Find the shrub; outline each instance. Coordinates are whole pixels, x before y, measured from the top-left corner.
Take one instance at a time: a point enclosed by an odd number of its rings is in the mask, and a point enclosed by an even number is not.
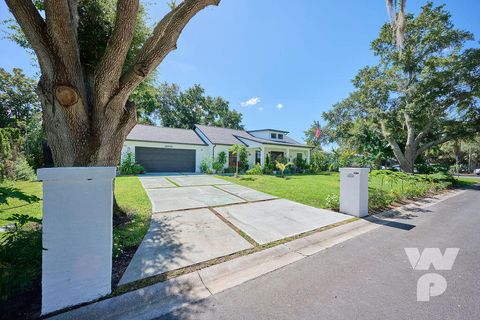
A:
[[[213,162],[212,164],[212,168],[215,173],[220,173],[222,172],[224,168],[224,164],[221,163],[217,161],[218,162]]]
[[[340,206],[340,199],[338,194],[334,193],[327,195],[325,202],[325,204],[327,208],[336,209],[338,210]]]
[[[374,209],[386,208],[387,207],[393,203],[396,198],[396,196],[394,192],[392,192],[388,193],[387,191],[374,188],[369,188],[369,193],[368,204],[369,208]]]
[[[228,167],[224,169],[224,173],[229,173],[227,174],[235,173],[236,169],[236,168],[231,166],[229,167]]]
[[[12,171],[10,176],[8,177],[12,180],[22,180],[26,181],[35,180],[36,178],[35,172],[24,157],[19,157],[13,163]]]
[[[328,156],[324,151],[320,150],[316,150],[311,153],[310,161],[311,163],[310,167],[312,171],[316,173],[327,170],[329,166]]]
[[[201,161],[200,168],[200,172],[202,173],[206,173],[208,171],[209,167],[207,162],[206,159],[204,159]]]
[[[254,167],[246,171],[246,174],[249,175],[262,175],[263,173],[261,165],[257,163]]]
[[[125,175],[138,174],[142,173],[145,171],[144,167],[139,164],[135,162],[134,157],[132,152],[128,149],[125,155],[122,160],[121,164],[119,168],[121,174]]]
[[[6,220],[14,222],[13,226],[8,227],[6,231],[1,236],[0,245],[0,299],[5,300],[17,293],[27,290],[31,287],[34,280],[40,275],[41,269],[42,246],[41,231],[41,220],[27,215],[14,214]]]

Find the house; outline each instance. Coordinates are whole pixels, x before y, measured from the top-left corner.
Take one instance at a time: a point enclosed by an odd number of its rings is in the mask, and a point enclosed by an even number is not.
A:
[[[136,125],[127,137],[122,150],[123,155],[129,150],[134,153],[136,161],[142,165],[147,172],[200,172],[200,165],[202,160],[211,158],[217,159],[219,153],[223,151],[228,155],[228,161],[226,167],[235,165],[236,157],[227,151],[233,144],[242,144],[246,146],[248,153],[248,163],[250,168],[258,162],[263,168],[267,155],[273,161],[282,157],[292,161],[296,158],[306,159],[308,164],[310,160],[310,147],[300,143],[289,137],[287,131],[271,129],[266,129],[247,131],[201,125],[196,125],[193,130],[173,128],[167,128],[145,125]]]

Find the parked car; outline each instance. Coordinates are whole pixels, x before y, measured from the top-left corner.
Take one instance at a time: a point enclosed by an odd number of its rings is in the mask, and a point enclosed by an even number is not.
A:
[[[393,165],[392,168],[392,170],[397,171],[402,171],[400,167],[400,165]],[[416,168],[414,168],[414,173],[419,173],[418,169]]]
[[[479,175],[480,177],[480,168],[478,168],[474,170],[474,174]]]

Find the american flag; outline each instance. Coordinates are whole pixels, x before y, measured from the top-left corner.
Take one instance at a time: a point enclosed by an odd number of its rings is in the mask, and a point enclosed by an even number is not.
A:
[[[315,135],[316,139],[319,139],[321,134],[321,131],[320,126],[318,120],[316,123],[316,128]]]

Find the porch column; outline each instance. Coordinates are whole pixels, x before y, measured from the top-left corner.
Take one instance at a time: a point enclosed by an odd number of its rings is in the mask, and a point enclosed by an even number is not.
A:
[[[266,148],[262,147],[260,149],[261,154],[260,159],[260,164],[262,168],[264,167],[265,163],[265,149]]]
[[[307,164],[311,164],[310,163],[311,149],[308,149],[307,154]]]
[[[287,148],[286,151],[286,160],[289,161],[290,161],[290,148]]]

